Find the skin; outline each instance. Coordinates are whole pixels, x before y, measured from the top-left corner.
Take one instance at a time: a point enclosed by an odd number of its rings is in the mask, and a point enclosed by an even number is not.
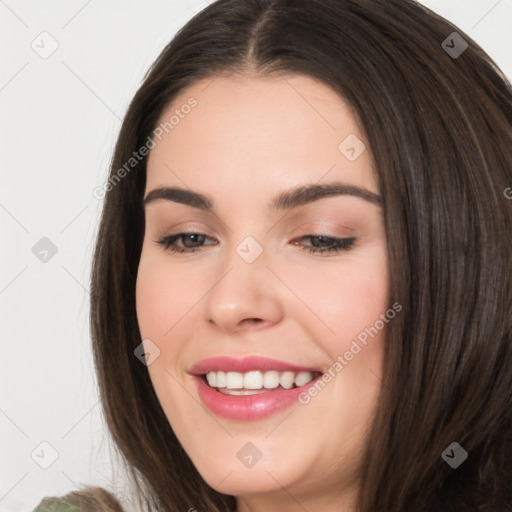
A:
[[[142,339],[150,339],[161,353],[147,368],[156,392],[174,432],[205,481],[219,492],[238,496],[238,512],[316,510],[351,511],[359,484],[358,469],[381,384],[385,327],[306,405],[297,403],[264,419],[253,421],[228,420],[216,416],[202,406],[192,376],[187,372],[194,363],[212,356],[264,356],[327,371],[337,357],[344,354],[359,333],[376,322],[389,307],[386,240],[381,206],[358,197],[340,195],[324,198],[288,211],[271,211],[267,205],[277,194],[300,185],[340,181],[380,193],[369,149],[351,162],[337,147],[350,133],[364,139],[353,115],[339,95],[322,83],[302,75],[267,78],[250,73],[199,80],[181,93],[161,116],[164,121],[192,95],[199,103],[150,151],[145,195],[157,187],[178,186],[212,196],[214,207],[206,211],[165,199],[146,205],[146,229],[136,287],[137,313]],[[208,236],[195,253],[172,253],[157,242],[161,237],[187,231]],[[302,248],[315,242],[305,236],[322,234],[331,237],[355,237],[355,245],[346,251],[311,254]],[[252,236],[264,251],[253,263],[246,263],[235,250],[246,236]],[[254,444],[263,456],[251,469],[243,466],[236,454],[248,441]],[[177,239],[180,248],[191,239]]]

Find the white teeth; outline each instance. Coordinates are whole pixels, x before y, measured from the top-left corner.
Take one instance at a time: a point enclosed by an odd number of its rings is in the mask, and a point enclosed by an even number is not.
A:
[[[222,389],[217,390],[224,394],[239,396],[242,395],[250,395],[261,394],[262,392],[266,392],[268,391],[254,390],[245,389],[239,390],[235,390],[224,388],[220,388]]]
[[[243,380],[243,388],[251,390],[257,390],[262,388],[263,384],[263,374],[259,371],[252,371],[245,374]]]
[[[283,372],[280,376],[280,383],[282,387],[286,389],[290,389],[293,387],[295,375],[294,372],[290,371],[285,371],[287,372]]]
[[[304,371],[303,372],[299,372],[295,377],[295,385],[298,387],[305,385],[313,379],[313,372]]]
[[[209,372],[211,373],[215,373],[217,374],[216,381],[216,386],[220,388],[222,387],[226,387],[226,373],[222,371],[217,371],[219,372]]]
[[[219,372],[209,372],[206,377],[207,379],[207,381],[211,388],[212,387],[217,387],[217,373]]]
[[[271,389],[276,388],[279,386],[280,380],[279,376],[279,372],[275,371],[268,371],[264,373],[263,378],[263,387],[267,389]]]
[[[254,370],[245,373],[217,371],[209,372],[206,376],[207,381],[211,388],[216,388],[225,393],[229,390],[240,390],[227,393],[230,394],[245,395],[254,394],[259,390],[275,389],[280,386],[285,389],[289,389],[302,386],[313,380],[314,376],[313,372],[305,371],[298,372],[288,371],[281,372],[275,371],[269,371],[263,372]]]
[[[236,372],[226,372],[226,387],[229,389],[240,389],[244,388],[244,376],[242,373]]]

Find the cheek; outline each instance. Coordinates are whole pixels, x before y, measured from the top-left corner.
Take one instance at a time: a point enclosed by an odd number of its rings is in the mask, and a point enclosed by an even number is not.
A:
[[[201,291],[198,280],[193,278],[188,271],[186,276],[176,267],[166,270],[166,264],[157,257],[146,256],[143,251],[138,271],[136,289],[136,306],[137,316],[142,337],[158,340],[171,336],[174,328],[178,323],[182,324],[199,299]]]
[[[158,356],[147,368],[156,393],[166,412],[173,411],[182,398],[186,401],[188,397],[182,397],[183,393],[181,386],[176,380],[179,370],[177,366],[183,349],[186,345],[187,337],[182,334],[193,327],[191,323],[191,313],[197,301],[195,292],[191,279],[175,268],[166,270],[167,265],[160,255],[153,252],[143,250],[138,270],[136,286],[136,309],[138,322],[142,340],[149,339],[159,350]]]
[[[374,324],[386,310],[388,307],[388,284],[386,271],[386,267],[382,267],[373,274],[362,268],[359,274],[350,276],[344,283],[344,289],[338,299],[344,303],[339,305],[339,319],[337,325],[338,329],[343,329],[346,335],[352,338],[356,336],[366,328]]]
[[[172,304],[167,301],[173,297],[167,284],[164,276],[156,268],[145,264],[142,259],[138,271],[136,290],[136,306],[137,316],[142,338],[160,337],[165,332],[166,324],[168,329],[170,319],[166,313],[171,312],[176,304]]]
[[[289,306],[295,308],[294,316],[307,322],[308,328],[317,340],[321,340],[332,356],[341,350],[364,329],[373,325],[388,308],[388,276],[385,252],[379,250],[364,258],[348,261],[343,265],[333,264],[325,264],[303,272],[289,272],[285,279],[299,300],[289,300]],[[305,305],[309,311],[305,310]]]

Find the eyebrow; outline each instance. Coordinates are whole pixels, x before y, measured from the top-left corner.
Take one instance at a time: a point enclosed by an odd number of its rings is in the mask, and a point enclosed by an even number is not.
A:
[[[293,209],[327,197],[342,196],[350,196],[357,197],[376,205],[381,206],[382,202],[381,196],[370,191],[364,188],[339,182],[333,182],[324,184],[312,184],[300,186],[294,188],[283,192],[273,199],[268,208],[273,211]],[[214,202],[212,198],[206,195],[190,190],[185,189],[178,187],[160,187],[150,191],[144,199],[144,206],[160,200],[166,200],[186,205],[203,210],[214,210]]]

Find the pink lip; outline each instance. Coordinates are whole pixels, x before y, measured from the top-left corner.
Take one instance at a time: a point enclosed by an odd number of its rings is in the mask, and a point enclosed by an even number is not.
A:
[[[296,372],[303,371],[317,371],[321,372],[320,368],[315,368],[300,366],[277,360],[262,357],[250,356],[240,359],[224,356],[205,359],[197,363],[190,368],[189,373],[196,375],[203,375],[211,371],[234,371],[242,373],[255,370],[264,371],[268,371],[272,370],[279,371],[292,371]]]
[[[316,371],[321,373],[320,370],[294,365],[276,360],[253,356],[240,359],[225,357],[217,357],[203,360],[192,367],[189,373],[193,374],[197,387],[199,396],[204,405],[213,413],[224,418],[236,420],[255,420],[264,418],[289,407],[298,402],[299,395],[315,384],[321,375],[303,386],[286,390],[282,389],[253,395],[228,395],[220,392],[210,387],[205,380],[204,375],[210,371],[237,371],[243,373],[253,370],[266,371],[270,370],[281,371]]]

